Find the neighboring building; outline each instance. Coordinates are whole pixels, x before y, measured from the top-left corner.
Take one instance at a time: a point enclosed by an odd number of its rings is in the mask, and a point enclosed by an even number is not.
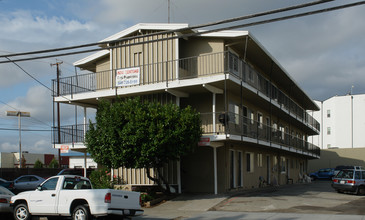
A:
[[[320,108],[320,111],[310,113],[315,119],[321,123],[320,134],[315,136],[311,137],[311,142],[316,145],[317,145],[322,149],[345,148],[365,148],[365,140],[364,136],[365,126],[365,94],[361,94],[359,95],[355,95],[335,96],[321,102],[315,101]]]
[[[84,154],[76,153],[69,153],[65,154],[62,154],[62,157],[68,156],[66,157],[69,158],[69,163],[68,168],[85,168],[85,158],[86,160],[86,167],[89,168],[97,168],[97,163],[88,155],[86,155],[86,159]]]
[[[74,63],[78,67],[90,73],[69,77],[64,77],[53,81],[56,102],[80,106],[84,107],[85,124],[62,126],[59,133],[54,131],[55,147],[87,152],[84,142],[84,134],[87,129],[86,121],[86,108],[97,108],[99,98],[114,100],[117,96],[124,97],[140,96],[144,99],[163,103],[172,102],[182,107],[190,105],[198,110],[201,114],[204,133],[199,146],[194,154],[181,158],[181,162],[167,164],[164,170],[164,176],[177,186],[179,192],[200,192],[219,193],[247,188],[258,187],[262,178],[272,184],[285,184],[291,180],[297,182],[302,174],[307,171],[308,160],[320,158],[320,149],[307,141],[310,136],[319,134],[319,123],[307,114],[307,110],[319,110],[318,106],[314,103],[272,56],[260,44],[248,31],[225,31],[205,34],[197,30],[190,29],[187,24],[138,24],[107,38],[100,42],[100,46],[105,49],[100,51]],[[154,185],[147,178],[144,169],[120,169],[113,171],[130,185]]]
[[[25,167],[23,168],[33,168],[36,161],[39,160],[43,165],[48,166],[54,157],[57,161],[57,156],[56,156],[52,154],[35,154],[26,152],[22,152],[22,157],[24,157],[25,161]],[[8,153],[4,152],[0,152],[0,168],[19,168],[20,166],[19,153],[17,152]],[[64,167],[68,167],[68,158],[66,157],[61,157],[61,166]]]

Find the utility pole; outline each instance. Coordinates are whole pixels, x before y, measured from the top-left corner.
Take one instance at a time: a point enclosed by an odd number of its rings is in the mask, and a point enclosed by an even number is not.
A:
[[[6,111],[7,116],[16,116],[18,117],[18,121],[19,137],[19,168],[23,168],[22,165],[22,157],[21,140],[21,117],[30,117],[30,113],[29,112],[13,111]]]
[[[170,23],[170,0],[168,0],[168,23]]]
[[[62,143],[61,142],[60,121],[60,104],[61,103],[57,102],[57,128],[58,144]],[[62,60],[61,62],[57,62],[49,65],[53,66],[56,65],[57,67],[57,96],[61,95],[60,94],[60,85],[59,81],[60,75],[60,71],[59,67],[63,62]],[[61,162],[60,149],[58,149],[58,153],[59,167],[61,167]]]

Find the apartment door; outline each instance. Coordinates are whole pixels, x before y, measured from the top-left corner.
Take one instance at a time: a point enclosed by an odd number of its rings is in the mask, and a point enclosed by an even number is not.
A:
[[[267,172],[266,180],[269,185],[271,182],[270,178],[271,174],[271,164],[270,155],[267,155],[266,159],[267,158],[266,162]]]

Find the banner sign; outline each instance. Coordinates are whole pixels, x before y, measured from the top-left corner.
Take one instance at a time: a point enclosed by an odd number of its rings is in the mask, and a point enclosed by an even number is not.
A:
[[[68,153],[69,151],[69,146],[67,145],[61,145],[60,149],[60,153]]]
[[[116,70],[116,86],[123,86],[138,85],[140,82],[140,67],[136,67],[132,68],[120,69]]]
[[[208,137],[201,137],[199,143],[198,141],[198,146],[209,146],[210,144],[210,138]]]

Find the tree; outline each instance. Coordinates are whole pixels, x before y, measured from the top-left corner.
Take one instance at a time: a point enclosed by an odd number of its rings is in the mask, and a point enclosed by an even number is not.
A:
[[[23,154],[21,160],[20,164],[20,168],[26,168],[26,160]]]
[[[34,168],[43,168],[43,164],[38,158],[34,165]]]
[[[57,160],[56,160],[54,157],[48,166],[50,168],[58,168],[59,164]]]
[[[160,168],[170,161],[178,161],[180,157],[193,151],[199,141],[202,134],[200,114],[194,110],[189,106],[182,109],[172,103],[163,105],[155,102],[143,102],[138,98],[133,99],[118,100],[113,103],[103,100],[100,103],[96,115],[96,124],[90,123],[90,128],[86,135],[86,144],[91,157],[97,162],[109,168],[118,168],[122,166],[129,168],[146,168],[148,177],[159,185],[166,184],[167,193],[169,191],[169,187],[168,183],[160,172]],[[150,168],[154,168],[157,172],[157,178],[150,175]]]

